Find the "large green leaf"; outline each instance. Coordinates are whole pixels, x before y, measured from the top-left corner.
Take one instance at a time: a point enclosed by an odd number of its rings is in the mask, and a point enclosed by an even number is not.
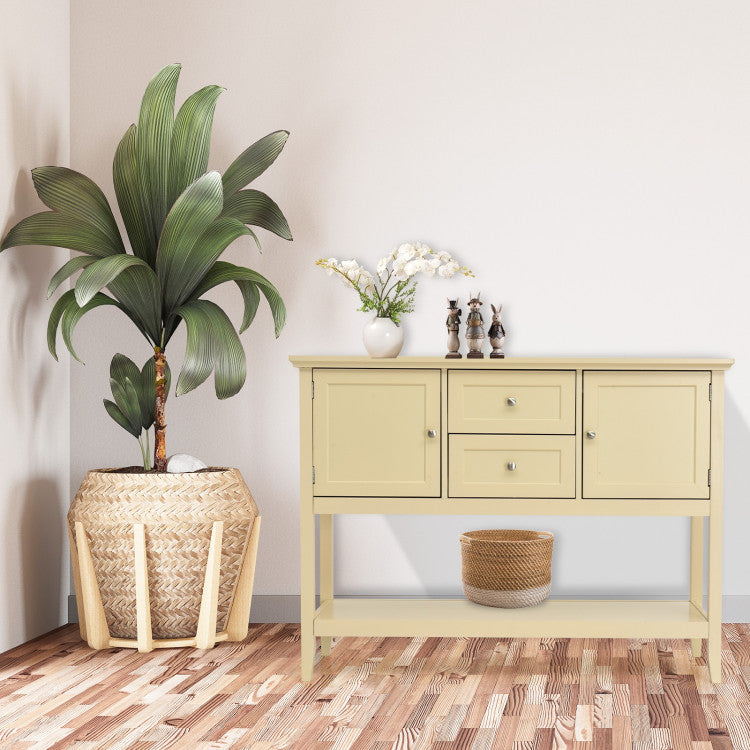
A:
[[[257,286],[253,282],[237,279],[236,283],[242,295],[244,303],[244,308],[243,319],[239,329],[240,334],[244,332],[252,323],[256,315],[260,299],[260,294]]]
[[[229,166],[223,176],[224,192],[225,196],[229,196],[246,186],[266,170],[275,160],[283,148],[289,136],[289,132],[281,129],[266,136],[250,146]]]
[[[215,107],[218,98],[225,88],[213,85],[204,87],[190,96],[180,108],[175,119],[171,147],[168,196],[170,206],[186,188],[207,170],[212,126]]]
[[[135,389],[136,395],[136,406],[138,430],[136,437],[139,437],[141,429],[150,429],[151,423],[143,424],[142,414],[144,409],[141,372],[136,364],[128,357],[122,354],[118,353],[113,356],[110,366],[110,379],[124,386],[126,380],[132,383]],[[125,414],[128,418],[133,415]]]
[[[120,275],[125,269],[137,265],[148,270],[152,275],[153,273],[149,265],[142,260],[134,256],[123,254],[100,259],[94,262],[80,276],[75,286],[75,292],[76,300],[80,306],[85,305],[92,297]]]
[[[222,215],[233,217],[245,224],[257,226],[272,232],[286,240],[293,240],[287,221],[277,204],[268,195],[253,189],[239,191],[225,199]]]
[[[113,163],[113,181],[118,204],[134,254],[153,266],[156,255],[157,241],[151,230],[150,215],[144,211],[139,182],[136,152],[136,137],[137,129],[135,125],[131,125],[122,138],[116,151]]]
[[[171,142],[173,133],[175,93],[181,67],[178,63],[167,66],[157,73],[147,86],[142,101],[136,136],[136,151],[138,171],[138,178],[143,210],[148,220],[153,243],[155,246],[169,209],[168,198],[168,182]]]
[[[155,273],[146,263],[127,267],[115,278],[108,283],[108,288],[116,299],[121,303],[122,308],[152,345],[160,344],[161,337],[161,312],[162,296],[161,287]]]
[[[79,305],[84,305],[98,292],[105,287],[109,289],[147,339],[153,344],[158,343],[161,337],[161,295],[159,283],[153,270],[145,261],[127,254],[122,254],[97,260],[82,273],[75,286],[75,296]]]
[[[191,293],[202,280],[207,272],[230,244],[241,236],[251,234],[251,231],[240,222],[231,218],[219,218],[211,223],[195,243],[191,249],[182,254],[179,273],[170,278],[169,292],[165,296],[166,309],[171,311],[191,297]]]
[[[253,319],[258,306],[256,289],[254,293],[242,286],[249,284],[260,289],[268,301],[273,317],[276,337],[278,337],[285,323],[286,311],[283,301],[277,289],[262,275],[250,269],[222,261],[217,261],[213,267],[205,276],[202,282],[193,292],[194,297],[199,297],[215,286],[230,281],[235,281],[239,286],[245,300],[245,311],[240,333],[249,326]]]
[[[181,395],[192,390],[205,381],[213,370],[215,370],[215,389],[218,398],[223,399],[233,396],[242,388],[246,374],[246,365],[244,352],[238,335],[225,313],[215,303],[205,300],[194,300],[178,308],[177,313],[185,321],[187,329],[187,342],[185,358],[177,384],[176,395]]]
[[[118,227],[106,197],[97,185],[85,175],[64,167],[47,166],[32,169],[32,178],[39,197],[49,208],[61,214],[77,218],[84,223],[97,229],[109,238],[111,246],[117,248],[117,252],[125,252]]]
[[[122,382],[110,377],[110,384],[115,403],[126,419],[129,426],[128,431],[136,437],[139,437],[142,429],[140,408],[137,390],[130,379],[126,376]]]
[[[104,398],[103,403],[106,410],[109,415],[115,422],[129,433],[139,439],[141,432],[141,428],[139,424],[137,431],[137,433],[127,418],[116,404],[110,400]]]
[[[58,360],[56,349],[56,340],[59,324],[64,312],[68,306],[73,305],[78,306],[75,301],[74,290],[68,290],[56,301],[49,316],[47,330],[47,341],[48,349],[55,360]]]
[[[195,180],[176,200],[165,221],[159,244],[156,262],[157,273],[163,289],[166,310],[171,311],[179,295],[183,282],[182,276],[192,248],[196,241],[218,216],[222,208],[222,187],[220,175],[215,170]]]
[[[97,258],[88,255],[74,257],[68,261],[55,273],[50,281],[47,292],[47,298],[49,299],[59,286],[71,276],[78,271],[97,261]]]
[[[127,356],[117,352],[113,357],[110,364],[110,379],[113,379],[123,385],[127,377],[135,385],[140,379],[140,371],[136,364]]]
[[[41,245],[67,248],[97,257],[104,257],[122,252],[117,245],[113,244],[111,238],[100,230],[82,221],[78,218],[51,211],[34,214],[22,220],[10,230],[0,245],[0,250],[25,245]]]
[[[61,331],[63,340],[70,353],[77,361],[82,362],[75,352],[72,343],[72,334],[76,326],[82,317],[88,312],[100,306],[107,305],[119,306],[115,300],[103,294],[99,293],[92,298],[86,305],[79,307],[76,303],[75,307],[69,305],[64,312],[61,322]]]
[[[150,357],[140,371],[137,366],[130,358],[121,354],[115,354],[110,364],[110,378],[124,388],[127,379],[134,387],[137,397],[139,429],[149,429],[153,424],[155,417],[155,367],[154,358]],[[171,383],[171,372],[168,364],[166,364],[165,375],[165,391],[168,396]]]
[[[53,357],[57,360],[56,343],[56,338],[58,326],[62,327],[63,338],[68,349],[74,358],[80,361],[72,347],[71,338],[73,330],[80,319],[84,314],[97,307],[104,305],[112,305],[122,309],[117,301],[103,294],[98,294],[83,308],[79,307],[75,299],[74,290],[68,290],[57,300],[50,314],[47,331],[47,340],[48,348]]]

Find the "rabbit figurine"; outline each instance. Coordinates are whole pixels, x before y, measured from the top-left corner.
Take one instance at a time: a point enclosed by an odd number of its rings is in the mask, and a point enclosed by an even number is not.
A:
[[[504,358],[505,355],[502,349],[505,339],[505,330],[502,323],[501,317],[502,303],[497,308],[491,304],[492,314],[492,323],[489,329],[488,334],[493,351],[489,354],[490,358]]]

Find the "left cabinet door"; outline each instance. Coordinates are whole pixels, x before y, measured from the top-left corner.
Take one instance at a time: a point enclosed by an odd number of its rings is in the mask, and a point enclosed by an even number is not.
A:
[[[441,493],[440,448],[441,443],[440,372],[432,370],[315,369],[314,373],[313,432],[314,496],[404,497],[439,497]]]

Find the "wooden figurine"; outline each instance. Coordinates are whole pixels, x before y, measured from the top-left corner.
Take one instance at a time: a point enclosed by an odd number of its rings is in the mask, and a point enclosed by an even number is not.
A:
[[[506,333],[502,323],[501,317],[502,303],[496,309],[494,305],[491,305],[493,314],[492,323],[489,329],[488,334],[493,351],[489,354],[490,358],[504,358],[505,356],[502,348],[505,340]]]
[[[446,325],[448,333],[448,353],[445,358],[462,358],[462,356],[458,351],[460,344],[458,333],[460,327],[462,310],[457,307],[458,300],[447,299],[448,303],[448,316],[446,320]]]
[[[467,354],[467,358],[484,358],[482,348],[485,336],[483,325],[483,319],[479,310],[481,305],[483,304],[480,300],[480,294],[479,292],[469,300],[469,306],[470,310],[467,320],[467,328],[465,336],[469,350]]]

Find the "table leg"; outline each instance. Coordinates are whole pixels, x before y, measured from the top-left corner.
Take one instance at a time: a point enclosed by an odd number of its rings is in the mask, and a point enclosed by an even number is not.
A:
[[[301,518],[301,610],[300,614],[301,634],[301,680],[305,682],[312,680],[316,642],[313,629],[315,612],[315,526],[314,514],[303,512]]]
[[[712,682],[719,684],[722,680],[721,653],[722,621],[722,574],[721,513],[712,514],[709,523],[709,556],[708,607],[709,629],[707,652],[710,676]]]
[[[333,516],[329,514],[319,515],[319,546],[320,586],[320,601],[322,602],[333,598],[334,593],[333,562]],[[331,636],[322,636],[321,641],[321,653],[324,657],[330,654],[332,640]]]
[[[314,623],[316,608],[316,540],[313,490],[314,474],[312,446],[313,390],[312,370],[308,368],[300,368],[300,565],[301,569],[300,584],[301,671],[301,678],[304,683],[312,680],[316,642],[314,631]]]
[[[722,536],[723,514],[723,488],[724,484],[723,465],[724,399],[724,372],[712,371],[711,425],[711,470],[710,497],[708,569],[708,606],[709,632],[707,650],[710,677],[713,683],[720,683],[722,679],[721,650],[722,626]]]
[[[704,578],[703,574],[704,552],[704,517],[691,517],[690,536],[690,600],[692,604],[703,611],[703,592]],[[702,638],[692,638],[691,645],[693,659],[702,656]]]

